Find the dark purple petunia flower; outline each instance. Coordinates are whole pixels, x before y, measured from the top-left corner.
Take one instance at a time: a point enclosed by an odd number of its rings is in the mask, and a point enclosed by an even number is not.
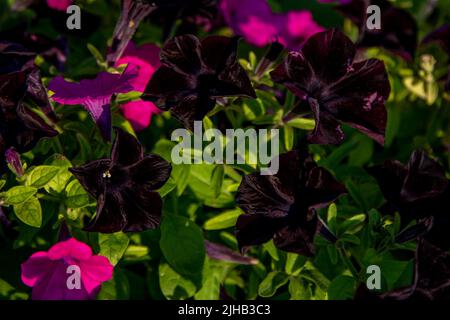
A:
[[[120,93],[125,93],[133,91],[134,87],[131,82],[138,76],[137,69],[128,67],[122,74],[116,74],[105,72],[99,73],[95,79],[86,79],[82,80],[78,83],[66,81],[62,76],[55,77],[49,84],[49,90],[53,90],[54,94],[51,98],[58,103],[66,105],[83,105],[90,114],[93,119],[99,127],[104,140],[111,141],[111,131],[112,123],[110,106],[112,95]]]
[[[402,241],[406,241],[411,239],[422,233],[426,233],[425,238],[433,244],[444,249],[450,248],[450,240],[447,233],[450,229],[450,206],[447,201],[450,197],[450,184],[445,174],[445,170],[435,161],[431,159],[424,153],[420,151],[417,151],[412,154],[407,166],[397,161],[386,161],[383,165],[370,168],[369,173],[375,177],[386,200],[400,213],[404,226],[414,220],[418,220],[418,225],[412,229],[408,229],[396,237]]]
[[[276,82],[282,84],[309,105],[314,115],[316,122],[316,126],[313,132],[308,138],[311,143],[328,144],[337,144],[343,142],[344,134],[340,126],[340,122],[346,123],[364,133],[379,143],[383,145],[387,118],[385,103],[390,93],[390,85],[384,63],[376,59],[354,62],[356,47],[343,33],[335,29],[332,29],[312,36],[305,44],[300,52],[290,52],[286,60],[271,73],[272,79]]]
[[[394,6],[387,0],[352,0],[347,3],[343,3],[335,8],[353,22],[358,27],[360,32],[359,39],[357,43],[358,47],[382,47],[398,55],[407,60],[412,60],[417,46],[417,25],[414,19],[409,12]],[[381,11],[381,28],[370,30],[367,26],[368,19],[371,14],[367,14],[367,8],[372,5],[377,5]]]
[[[444,24],[444,25],[429,34],[424,38],[422,42],[423,44],[427,44],[432,42],[436,42],[440,44],[447,53],[449,56],[450,54],[450,24]]]
[[[52,137],[58,134],[47,122],[27,106],[30,104],[36,106],[46,115],[50,118],[54,118],[53,110],[49,104],[46,91],[41,81],[39,71],[34,64],[35,54],[28,51],[19,45],[11,43],[0,42],[0,168],[6,167],[5,157],[5,153],[8,149],[13,148],[19,153],[26,152],[32,149],[41,138],[46,137]]]
[[[322,224],[317,215],[315,209],[324,207],[335,200],[346,192],[345,187],[341,184],[326,170],[317,166],[310,156],[300,151],[292,151],[280,156],[280,169],[278,173],[272,176],[265,176],[255,173],[245,176],[238,190],[236,201],[239,206],[246,213],[239,217],[236,226],[236,235],[240,248],[244,250],[250,246],[259,245],[273,239],[275,244],[279,249],[312,257],[315,251],[313,240],[317,232],[322,228]]]
[[[182,122],[186,128],[192,129],[194,120],[202,120],[205,115],[215,107],[216,98],[232,96],[251,97],[257,96],[245,71],[238,62],[237,55],[238,38],[231,38],[220,36],[210,36],[201,41],[193,35],[185,35],[174,38],[165,45],[161,52],[161,61],[162,65],[154,74],[148,85],[142,98],[155,103],[160,109],[169,110],[175,118]]]
[[[163,17],[166,21],[165,34],[167,35],[177,19],[195,18],[196,16],[211,17],[211,10],[214,10],[216,6],[216,0],[122,0],[122,10],[121,15],[114,31],[112,48],[107,60],[111,66],[121,57],[129,42],[135,33],[140,23],[148,16],[153,13],[159,18]]]
[[[414,277],[412,285],[410,286],[398,289],[378,295],[367,290],[364,284],[357,290],[355,299],[360,300],[402,300],[415,301],[450,300],[450,253],[435,246],[423,239],[420,239],[416,251]]]
[[[156,155],[149,155],[145,156],[143,148],[136,138],[117,127],[115,140],[112,151],[111,159],[100,159],[70,170],[88,192],[97,199],[97,212],[95,218],[83,229],[92,232],[112,233],[120,231],[129,232],[136,232],[156,228],[160,222],[162,206],[162,199],[156,190],[162,187],[169,178],[171,171],[171,166],[167,161]]]

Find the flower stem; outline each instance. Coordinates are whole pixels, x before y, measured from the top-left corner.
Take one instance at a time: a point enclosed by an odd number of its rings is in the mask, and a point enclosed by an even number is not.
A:
[[[359,262],[357,266],[355,264],[356,260],[352,256],[350,252],[346,251],[344,247],[340,247],[339,246],[338,251],[343,261],[348,268],[352,274],[354,278],[359,279],[360,277],[361,269],[361,265],[360,267]]]

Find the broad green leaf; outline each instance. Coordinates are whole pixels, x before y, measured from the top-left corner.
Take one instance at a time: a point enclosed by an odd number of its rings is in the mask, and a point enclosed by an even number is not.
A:
[[[232,210],[226,211],[211,218],[205,222],[204,227],[205,230],[219,230],[224,229],[235,226],[236,222],[238,218],[242,213],[242,210],[238,209],[234,209]]]
[[[16,215],[21,221],[30,226],[37,228],[41,227],[42,221],[42,209],[39,201],[36,197],[31,197],[25,202],[15,205],[14,206],[14,211]]]
[[[37,191],[38,190],[34,187],[26,186],[17,186],[10,189],[3,194],[5,198],[5,203],[9,205],[15,205],[20,204],[25,202],[33,196]]]
[[[203,267],[205,256],[205,249],[203,235],[201,230],[195,223],[184,217],[171,214],[164,216],[161,226],[161,236],[160,245],[163,255],[174,270],[183,275],[194,275],[200,273]]]
[[[174,270],[166,263],[161,263],[159,266],[159,281],[161,290],[165,297],[170,300],[176,300],[187,299],[193,296],[197,290],[195,283],[191,280],[179,274]]]
[[[289,253],[288,252],[285,266],[285,270],[287,274],[295,276],[299,274],[307,259],[306,257],[293,253]]]
[[[129,240],[128,236],[121,232],[110,234],[99,234],[99,244],[100,250],[99,254],[107,257],[112,265],[116,265],[122,257],[128,246]]]
[[[258,292],[261,297],[270,297],[274,295],[278,289],[287,283],[289,279],[288,275],[282,272],[277,271],[273,271],[269,273],[268,273],[265,279],[260,283]]]
[[[1,180],[0,181],[0,190],[5,186],[6,182],[7,181],[3,179]]]
[[[290,280],[288,289],[291,296],[291,300],[310,300],[312,295],[311,287],[310,283],[299,277],[291,277]]]
[[[331,300],[343,300],[352,299],[354,295],[356,287],[356,282],[354,278],[350,276],[344,275],[340,275],[334,279],[330,284],[328,291],[328,298]]]
[[[39,166],[35,168],[27,175],[25,185],[30,186],[37,188],[41,188],[48,184],[58,173],[60,169],[61,168],[59,168],[55,166]]]
[[[59,172],[53,179],[48,182],[44,188],[47,192],[51,193],[55,193],[59,194],[59,193],[63,192],[72,175],[68,170],[72,165],[70,161],[62,155],[56,154],[45,162],[53,166],[59,167]]]
[[[87,193],[78,181],[79,180],[72,180],[74,181],[70,182],[66,189],[66,205],[70,208],[80,208],[84,207],[88,205],[90,200],[89,196]]]

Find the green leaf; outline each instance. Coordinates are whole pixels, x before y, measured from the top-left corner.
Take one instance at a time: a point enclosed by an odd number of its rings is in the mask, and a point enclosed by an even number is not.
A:
[[[290,280],[288,289],[292,300],[311,300],[312,292],[310,283],[299,277],[291,277]]]
[[[358,214],[344,221],[339,227],[339,234],[348,233],[353,233],[351,234],[358,232],[363,226],[366,219],[366,215],[364,214]]]
[[[220,194],[222,187],[224,175],[224,166],[222,165],[216,165],[213,170],[212,173],[211,180],[211,184],[214,194],[215,198],[216,197]]]
[[[201,289],[195,294],[195,300],[220,300],[220,286],[223,279],[226,274],[226,270],[228,270],[227,264],[220,261],[216,261],[206,260],[209,262],[205,264],[203,275],[203,281]]]
[[[28,225],[36,228],[40,228],[42,223],[42,209],[39,201],[36,197],[31,197],[25,202],[14,205],[14,211],[17,217],[23,222]]]
[[[61,168],[59,168],[55,166],[39,166],[35,168],[27,175],[27,178],[25,184],[25,185],[30,186],[37,188],[41,188],[47,185],[58,173],[60,169]]]
[[[353,298],[356,287],[356,282],[354,278],[350,276],[344,275],[340,275],[334,279],[330,284],[328,291],[328,298],[331,300],[347,300]]]
[[[336,231],[337,212],[337,206],[333,203],[329,206],[327,214],[327,222],[328,226],[332,231]]]
[[[78,181],[79,180],[72,180],[74,181],[70,182],[66,189],[66,205],[70,208],[80,208],[84,207],[88,205],[90,201],[89,195],[87,193]]]
[[[17,205],[25,202],[33,196],[37,191],[37,189],[33,187],[25,186],[16,186],[7,191],[3,194],[5,198],[5,203],[8,205]]]
[[[331,261],[333,265],[336,265],[338,261],[338,253],[334,245],[328,245],[327,247],[327,251]]]
[[[177,187],[176,181],[171,177],[170,177],[168,181],[164,184],[164,186],[159,189],[158,192],[159,192],[161,197],[165,197]]]
[[[265,279],[261,282],[259,286],[258,293],[261,297],[271,297],[276,293],[277,289],[278,289],[287,283],[289,279],[288,275],[282,272],[277,271],[273,271],[269,273],[268,273]]]
[[[99,244],[100,250],[99,254],[107,257],[112,265],[116,265],[122,257],[128,246],[129,240],[128,236],[121,232],[110,234],[99,234]]]
[[[286,123],[291,127],[303,130],[312,131],[315,127],[315,120],[313,119],[299,118],[295,118]]]
[[[48,182],[44,188],[49,193],[54,193],[58,194],[63,192],[72,175],[68,170],[72,165],[70,161],[62,155],[56,154],[46,163],[59,168],[59,172],[53,179]]]
[[[288,252],[285,266],[285,270],[287,274],[292,275],[298,275],[301,271],[302,268],[306,262],[307,258],[294,253],[289,253]]]
[[[292,150],[294,143],[294,130],[289,126],[287,125],[283,127],[283,132],[285,149],[288,151]]]
[[[165,297],[170,300],[174,300],[187,299],[193,296],[197,290],[195,283],[191,280],[179,274],[174,270],[167,263],[163,263],[159,265],[159,281],[161,290]]]
[[[179,273],[185,275],[195,275],[202,271],[205,258],[205,249],[203,235],[201,230],[195,223],[184,217],[175,215],[166,215],[163,219],[161,226],[161,235],[160,246],[163,254],[169,264]]]
[[[242,209],[235,209],[227,211],[226,211],[222,213],[211,218],[205,222],[204,227],[205,230],[219,230],[224,229],[235,226],[236,222],[238,218],[242,213]]]
[[[114,278],[102,284],[101,289],[97,297],[98,300],[128,300],[130,297],[130,285],[127,277],[125,273],[117,268],[114,271]]]
[[[103,57],[103,56],[98,50],[95,46],[89,43],[88,42],[87,47],[90,52],[94,57],[96,61],[99,66],[106,66],[106,63]]]
[[[6,182],[6,180],[2,180],[4,179],[0,180],[0,190],[5,186]]]

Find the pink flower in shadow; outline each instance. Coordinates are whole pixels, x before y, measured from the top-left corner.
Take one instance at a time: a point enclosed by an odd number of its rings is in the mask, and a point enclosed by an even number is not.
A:
[[[22,273],[21,277],[24,284],[32,288],[32,300],[83,300],[94,299],[98,293],[102,283],[111,279],[113,274],[113,267],[107,258],[102,256],[93,255],[91,248],[84,243],[79,241],[74,238],[69,239],[58,243],[51,247],[48,252],[42,251],[34,253],[27,261],[22,264]],[[80,287],[74,287],[69,285],[71,275],[73,275],[73,269],[80,270]]]
[[[302,45],[311,35],[325,30],[315,22],[311,13],[305,10],[297,11],[290,11],[286,13],[274,13],[266,0],[220,0],[220,9],[227,23],[233,30],[235,34],[243,36],[247,42],[253,45],[261,47],[271,43],[276,40],[291,50],[298,50]]]
[[[137,47],[134,43],[130,42],[127,47],[122,57],[116,62],[116,66],[127,64],[137,69],[137,77],[131,81],[134,91],[144,92],[147,85],[156,69],[160,67],[160,60],[159,56],[160,52],[160,48],[151,44],[145,44],[139,47]],[[137,131],[143,130],[149,126],[153,115],[161,112],[152,102],[150,102],[139,100],[126,103],[122,107],[124,117],[132,124],[133,128]]]
[[[60,11],[66,11],[69,6],[73,3],[73,0],[47,0],[47,5],[52,9]]]

